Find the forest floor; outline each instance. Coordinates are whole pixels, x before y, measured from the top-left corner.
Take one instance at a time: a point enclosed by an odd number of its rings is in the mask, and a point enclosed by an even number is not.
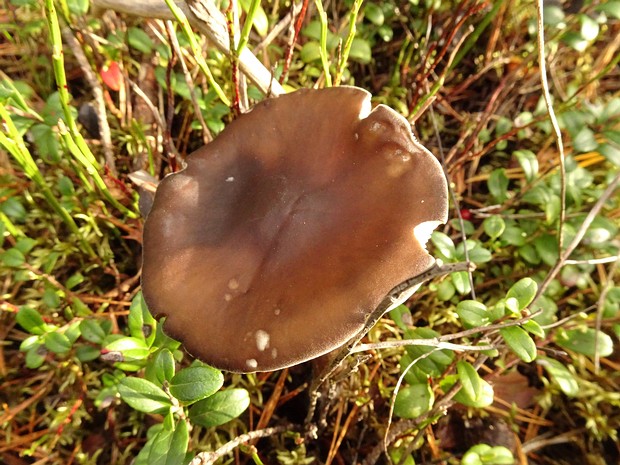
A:
[[[99,8],[99,0],[5,0],[0,6],[0,432],[0,463],[9,465],[42,464],[216,463],[265,464],[476,464],[599,465],[620,463],[620,271],[620,1],[556,1],[543,5],[544,56],[538,43],[537,4],[520,0],[302,1],[298,2],[238,0],[238,15],[216,0],[231,33],[241,33],[240,58],[173,20],[138,17]],[[477,269],[450,273],[424,284],[406,304],[384,316],[362,341],[368,343],[429,339],[429,346],[395,344],[349,357],[324,386],[316,414],[306,424],[313,367],[311,362],[268,373],[223,374],[195,360],[152,319],[141,295],[142,214],[160,179],[184,166],[186,156],[219,134],[242,111],[265,98],[260,86],[285,91],[353,84],[371,92],[373,105],[386,104],[407,118],[417,138],[440,160],[450,185],[450,220],[432,235],[428,251],[444,263],[472,262]],[[268,79],[243,81],[235,70],[248,64],[242,50],[254,54]]]

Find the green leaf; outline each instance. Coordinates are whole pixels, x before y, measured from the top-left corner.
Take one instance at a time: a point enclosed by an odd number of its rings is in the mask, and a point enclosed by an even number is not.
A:
[[[80,329],[82,337],[87,341],[92,342],[96,344],[101,344],[106,336],[106,331],[103,329],[98,320],[94,319],[85,319],[80,322]]]
[[[560,6],[554,5],[545,5],[543,9],[543,14],[544,24],[554,26],[556,26],[563,22],[565,17],[564,12]]]
[[[315,41],[307,41],[302,47],[300,52],[300,56],[301,60],[305,63],[310,63],[315,62],[320,60],[321,56],[321,48],[319,43]]]
[[[583,153],[593,151],[598,147],[598,143],[596,140],[594,132],[590,128],[584,127],[577,133],[573,139],[573,145],[576,152]]]
[[[593,41],[597,38],[600,29],[598,23],[594,20],[588,16],[584,14],[580,14],[579,19],[581,24],[580,33],[583,38],[588,41]]]
[[[207,427],[212,427],[224,424],[236,418],[244,412],[250,406],[250,400],[248,392],[244,389],[229,389],[217,392],[210,397],[198,402],[189,409],[189,417],[192,422]]]
[[[19,222],[23,222],[27,219],[27,214],[26,210],[18,197],[10,197],[1,203],[0,204],[0,211],[8,216],[11,220]]]
[[[583,53],[589,47],[589,42],[582,37],[581,34],[574,31],[568,31],[563,35],[562,40],[566,44],[578,52]]]
[[[60,160],[60,144],[58,138],[59,137],[57,131],[52,126],[45,124],[36,124],[32,126],[31,131],[32,138],[36,146],[38,154],[48,163],[58,163]]]
[[[91,361],[97,359],[100,355],[100,351],[98,348],[86,345],[80,345],[76,350],[75,354],[78,359],[82,362],[86,362]]]
[[[16,316],[16,320],[19,325],[25,330],[31,334],[39,335],[44,334],[47,330],[47,326],[39,313],[35,310],[29,307],[21,307]]]
[[[187,422],[183,419],[180,419],[177,423],[172,438],[165,465],[174,465],[184,463],[185,456],[187,451],[189,439],[189,434]]]
[[[512,153],[517,159],[524,173],[527,182],[532,182],[536,177],[538,173],[539,167],[538,160],[536,156],[532,151],[528,150],[518,150]]]
[[[570,350],[578,353],[592,357],[595,355],[595,343],[601,357],[607,357],[613,353],[614,347],[613,341],[609,335],[601,331],[598,331],[598,341],[597,338],[597,331],[592,328],[585,328],[581,329],[559,330],[556,336],[556,343],[566,350]]]
[[[486,263],[492,260],[493,257],[491,252],[480,244],[478,242],[474,248],[468,251],[469,258],[472,262],[480,264],[482,263]]]
[[[504,232],[501,237],[503,243],[519,247],[525,245],[526,241],[526,233],[520,228],[516,226],[507,226]]]
[[[439,300],[444,302],[450,300],[454,296],[456,292],[456,288],[450,280],[442,280],[437,286],[437,297]]]
[[[443,233],[438,231],[434,231],[431,235],[431,241],[438,251],[442,256],[440,257],[446,261],[452,261],[455,257],[456,252],[454,243],[450,237]]]
[[[29,349],[26,353],[25,361],[27,368],[34,369],[39,368],[44,363],[46,356],[47,352],[44,347],[40,344],[36,344]]]
[[[470,363],[461,360],[457,362],[457,371],[463,390],[468,397],[477,401],[482,394],[481,385],[482,380],[475,369]]]
[[[185,368],[177,373],[172,379],[170,385],[170,390],[171,394],[184,404],[190,404],[212,395],[222,387],[223,383],[223,374],[218,370],[209,366],[204,365],[202,366],[192,366]]]
[[[263,37],[268,33],[269,29],[269,23],[268,18],[265,11],[261,5],[259,4],[254,15],[254,20],[252,26],[261,37]],[[247,13],[250,7],[252,0],[240,0],[240,4],[243,10]]]
[[[598,151],[611,163],[617,167],[620,167],[620,149],[613,145],[608,143],[603,143],[598,146]]]
[[[620,1],[614,0],[610,0],[612,1],[607,1],[600,4],[595,7],[595,10],[603,12],[620,20]]]
[[[519,303],[518,310],[524,310],[532,302],[538,289],[537,283],[533,279],[525,277],[520,280],[512,286],[507,293],[507,298],[515,298]]]
[[[501,203],[509,198],[507,190],[509,184],[509,180],[505,173],[505,169],[503,168],[492,171],[487,182],[488,188],[495,201]]]
[[[465,271],[460,271],[458,272],[454,272],[450,274],[451,279],[453,284],[458,293],[462,295],[468,294],[471,290],[471,287],[469,279],[469,274]]]
[[[149,381],[141,378],[133,377],[125,377],[118,383],[118,391],[123,401],[136,410],[146,413],[163,413],[173,405],[164,391]]]
[[[167,349],[163,349],[158,352],[154,359],[150,361],[145,370],[145,378],[157,384],[162,385],[166,381],[171,381],[175,373],[175,361],[171,352]]]
[[[390,317],[400,329],[404,331],[408,329],[411,323],[412,317],[409,308],[401,304],[389,312]]]
[[[149,350],[144,341],[140,339],[132,337],[120,337],[105,345],[104,350],[108,352],[117,352],[121,354],[124,361],[131,361],[142,360],[149,355]]]
[[[549,266],[554,266],[557,261],[559,257],[558,252],[558,245],[556,237],[548,234],[534,238],[534,246],[538,254],[544,263]]]
[[[150,313],[143,298],[141,291],[133,298],[129,312],[128,324],[131,336],[140,339],[144,339],[149,347],[151,346],[155,338],[155,329],[157,322]]]
[[[151,465],[149,461],[149,456],[153,447],[155,440],[159,438],[159,434],[163,429],[163,423],[159,423],[150,427],[147,431],[147,441],[142,448],[138,454],[133,462],[133,465]]]
[[[517,356],[527,363],[529,363],[536,359],[537,349],[535,344],[531,337],[527,333],[526,331],[519,327],[515,326],[500,329],[500,334],[511,349]]]
[[[67,0],[67,5],[71,13],[77,16],[82,16],[87,13],[89,6],[89,0]]]
[[[465,389],[460,389],[454,397],[454,400],[468,407],[483,408],[487,407],[493,403],[494,399],[494,392],[492,387],[488,382],[481,378],[480,379],[480,386],[474,397],[469,396]],[[450,381],[449,377],[447,381]]]
[[[406,346],[406,351],[412,360],[416,360],[416,367],[418,368],[428,376],[440,376],[452,362],[454,355],[453,351],[445,350],[438,350],[432,346],[414,345]],[[440,334],[428,328],[417,328],[412,330],[408,330],[403,333],[406,339],[424,339],[437,338]]]
[[[23,253],[15,247],[13,247],[0,254],[0,259],[6,266],[16,268],[21,266],[25,261],[25,257]]]
[[[349,58],[360,63],[367,64],[371,62],[372,57],[372,53],[370,45],[368,41],[360,38],[355,37],[352,42],[349,54]]]
[[[545,214],[546,223],[550,225],[556,222],[559,216],[561,209],[561,204],[560,197],[556,195],[551,195],[543,205],[544,210]]]
[[[397,394],[394,403],[394,415],[402,418],[411,419],[416,418],[429,411],[434,403],[434,394],[428,383],[421,383],[401,388]]]
[[[521,325],[523,329],[524,329],[531,334],[543,338],[547,335],[546,334],[544,330],[535,320],[532,319],[527,321]]]
[[[158,431],[154,436],[148,450],[148,465],[178,465],[183,464],[188,445],[189,435],[186,421],[181,419],[169,429],[165,426],[167,422],[173,422],[172,414],[168,414],[164,422],[164,428]]]
[[[490,322],[488,311],[486,306],[478,301],[470,300],[462,300],[457,306],[456,311],[465,328],[467,329],[484,326]]]
[[[143,53],[148,54],[152,52],[154,45],[152,39],[148,35],[148,34],[141,29],[136,27],[130,27],[127,32],[127,39],[130,46],[135,49]]]
[[[511,451],[507,448],[503,446],[496,446],[492,447],[486,444],[479,444],[470,448],[463,456],[461,461],[461,465],[510,465],[514,464],[514,458]]]
[[[560,362],[556,360],[544,357],[540,357],[537,361],[538,364],[544,367],[554,383],[558,385],[564,394],[570,397],[576,396],[579,392],[579,386],[577,380],[570,370]]]
[[[487,218],[483,221],[483,227],[486,234],[493,240],[494,240],[501,236],[505,229],[505,223],[502,217],[498,215],[494,215]]]
[[[15,248],[22,252],[25,255],[29,253],[36,244],[37,241],[31,238],[25,237],[27,238],[22,238],[17,241],[15,245]]]
[[[383,25],[385,19],[383,9],[382,11],[381,7],[374,3],[366,3],[364,10],[364,14],[367,19],[375,25],[379,26]]]
[[[44,340],[46,348],[51,352],[59,354],[63,354],[67,352],[71,349],[72,345],[71,341],[64,334],[57,332],[50,332],[45,335]]]

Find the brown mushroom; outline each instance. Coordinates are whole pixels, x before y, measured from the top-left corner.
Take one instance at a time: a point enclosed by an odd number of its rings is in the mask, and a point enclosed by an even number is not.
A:
[[[188,156],[186,168],[162,180],[144,228],[143,293],[152,313],[166,316],[165,331],[183,342],[189,352],[217,368],[239,372],[269,371],[297,364],[319,356],[342,345],[364,326],[365,319],[395,285],[430,268],[434,261],[424,247],[432,229],[447,219],[447,184],[437,159],[414,139],[407,120],[383,104],[370,111],[370,94],[359,88],[341,87],[318,90],[303,90],[261,102],[229,125],[214,141]]]

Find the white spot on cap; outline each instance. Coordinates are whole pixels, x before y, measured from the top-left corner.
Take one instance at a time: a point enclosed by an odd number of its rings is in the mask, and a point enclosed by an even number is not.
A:
[[[256,345],[259,351],[264,351],[269,345],[270,336],[269,335],[266,331],[262,330],[257,330],[255,334],[256,341]]]
[[[279,308],[275,308],[274,311],[274,315],[276,316],[280,315],[281,311],[281,309]]]
[[[231,176],[227,178],[226,181],[227,182],[233,182],[235,178]]]
[[[380,131],[383,129],[383,125],[380,123],[375,121],[371,124],[370,129],[371,132],[375,132],[375,133]]]
[[[246,359],[246,364],[249,368],[253,369],[257,368],[258,365],[257,360],[253,359],[248,359],[247,361]]]
[[[426,251],[426,245],[432,233],[441,223],[440,221],[425,221],[414,227],[413,232],[415,238]]]
[[[231,278],[228,283],[228,285],[229,289],[234,290],[238,289],[239,287],[239,282],[237,279],[233,278]]]
[[[232,295],[228,293],[227,292],[224,296],[224,300],[227,302],[230,302],[232,299]]]
[[[277,356],[278,352],[276,348],[272,348],[271,353],[271,355],[273,359],[277,358]]]

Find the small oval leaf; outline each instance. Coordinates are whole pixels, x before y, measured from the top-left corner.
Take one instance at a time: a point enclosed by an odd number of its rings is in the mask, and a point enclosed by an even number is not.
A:
[[[592,328],[579,329],[563,330],[559,331],[556,337],[556,343],[565,349],[569,350],[592,357],[596,354],[595,344],[598,348],[600,357],[607,357],[613,353],[613,341],[609,335],[601,331],[598,332],[598,339],[596,330]]]
[[[490,238],[494,240],[501,236],[505,229],[505,223],[502,217],[498,215],[494,215],[487,218],[483,221],[483,227],[485,232]]]
[[[510,288],[507,294],[507,298],[515,298],[518,302],[519,306],[519,310],[523,310],[532,302],[536,295],[538,288],[537,283],[532,279],[527,277],[520,280]]]
[[[164,391],[151,382],[145,379],[134,377],[124,377],[118,384],[118,391],[123,401],[136,410],[146,413],[160,413],[164,412],[172,406],[171,401]]]
[[[481,390],[481,379],[476,370],[470,363],[460,360],[462,361],[457,362],[457,371],[463,390],[467,396],[476,401],[482,393]]]
[[[487,308],[484,304],[473,300],[463,300],[457,305],[456,312],[461,320],[464,327],[468,329],[483,326],[489,323],[490,320]]]
[[[574,375],[569,370],[569,369],[560,362],[556,360],[544,357],[540,357],[537,363],[544,367],[551,378],[560,388],[564,394],[570,397],[576,396],[579,392],[579,385]]]
[[[527,333],[527,332],[520,327],[514,326],[500,329],[500,334],[511,349],[517,356],[527,363],[529,363],[536,359],[537,349],[535,344],[531,337]]]
[[[207,427],[212,427],[224,424],[240,415],[250,406],[250,400],[248,392],[244,389],[228,389],[216,393],[210,397],[198,402],[189,409],[189,417],[192,422]]]
[[[17,312],[16,319],[17,323],[25,330],[31,334],[42,335],[46,330],[46,325],[43,319],[39,313],[35,310],[29,307],[23,307]]]
[[[222,387],[224,379],[222,373],[216,369],[206,365],[200,366],[190,366],[178,372],[172,379],[170,385],[170,390],[171,394],[184,404],[190,404],[212,395]]]
[[[416,418],[430,410],[434,402],[434,394],[427,382],[423,384],[416,384],[401,388],[396,396],[394,404],[394,415],[403,418],[411,419]]]

